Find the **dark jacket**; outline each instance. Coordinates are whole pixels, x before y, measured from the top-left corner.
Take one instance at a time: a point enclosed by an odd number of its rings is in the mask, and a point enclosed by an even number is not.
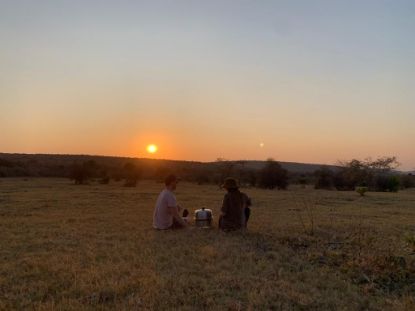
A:
[[[250,200],[246,194],[241,192],[237,189],[229,192],[225,194],[221,210],[222,215],[219,220],[219,228],[223,230],[235,230],[243,228],[246,226],[246,221],[245,210],[250,204]]]

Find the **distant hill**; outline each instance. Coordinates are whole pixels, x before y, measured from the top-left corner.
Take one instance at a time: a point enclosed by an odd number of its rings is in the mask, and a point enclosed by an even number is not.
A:
[[[168,160],[141,158],[117,157],[110,156],[88,155],[47,154],[29,154],[7,153],[0,153],[0,168],[8,170],[7,176],[58,176],[65,175],[64,170],[75,163],[81,163],[87,161],[93,161],[100,165],[113,169],[121,167],[127,163],[131,162],[139,166],[155,170],[162,168],[181,171],[186,170],[214,169],[224,164],[249,170],[259,170],[264,166],[266,161],[253,161],[249,160],[231,161],[222,161],[206,162],[190,161]],[[325,166],[335,170],[338,167],[331,165],[312,164],[291,162],[278,162],[291,173],[305,174],[309,174],[323,166]]]
[[[152,179],[161,183],[169,173],[176,173],[182,180],[202,184],[213,184],[220,185],[226,177],[232,176],[236,178],[244,185],[257,185],[262,177],[260,170],[265,167],[266,161],[256,161],[248,160],[230,161],[220,160],[212,162],[185,161],[122,157],[90,155],[40,154],[0,153],[0,177],[50,177],[69,178],[77,182],[95,182],[103,184],[122,181],[126,184],[136,183],[141,179]],[[296,184],[302,181],[308,184],[314,184],[317,178],[314,172],[322,167],[326,167],[334,172],[338,170],[340,166],[287,162],[279,162],[281,166],[287,170],[288,183]],[[408,187],[415,182],[411,176],[400,181]],[[396,175],[408,175],[408,173],[395,171]]]

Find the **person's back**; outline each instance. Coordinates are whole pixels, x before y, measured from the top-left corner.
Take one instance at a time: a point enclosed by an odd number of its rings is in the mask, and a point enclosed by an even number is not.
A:
[[[173,216],[169,210],[169,206],[173,207],[177,206],[175,197],[173,193],[167,189],[164,189],[159,195],[157,199],[154,211],[153,218],[153,227],[157,229],[166,229],[170,228],[173,224]]]
[[[244,210],[247,205],[248,198],[247,195],[241,192],[237,189],[232,190],[225,194],[222,207],[222,216],[221,229],[226,230],[236,230],[245,227],[245,214]]]
[[[219,228],[226,231],[231,230],[237,230],[246,227],[246,215],[245,210],[250,204],[250,200],[246,194],[239,191],[236,180],[232,178],[228,178],[225,182],[223,187],[229,191],[225,194],[221,210],[221,216],[219,222]]]

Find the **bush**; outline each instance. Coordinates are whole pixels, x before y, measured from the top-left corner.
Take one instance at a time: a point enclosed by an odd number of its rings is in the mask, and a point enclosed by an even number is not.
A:
[[[135,164],[131,163],[126,163],[124,166],[123,170],[123,174],[125,179],[124,186],[127,187],[136,187],[137,183],[141,176],[141,171]]]
[[[288,184],[288,174],[287,170],[283,169],[281,165],[277,162],[272,159],[268,159],[268,160],[265,166],[259,173],[259,186],[263,188],[269,189],[273,189],[277,188],[279,190],[287,188]]]
[[[388,190],[392,192],[397,192],[399,191],[400,183],[399,178],[396,176],[390,176],[388,182]]]
[[[71,167],[70,172],[70,174],[69,178],[74,181],[76,185],[79,185],[86,184],[91,176],[90,172],[87,165],[85,163],[81,165],[79,164],[75,164]]]
[[[301,174],[301,175],[298,179],[298,184],[299,184],[303,187],[301,188],[305,188],[308,183],[308,181],[307,177],[303,174]]]
[[[415,185],[415,176],[410,173],[406,175],[402,175],[400,178],[400,184],[403,189],[409,188],[413,188]]]
[[[333,188],[333,171],[326,167],[321,167],[320,169],[316,170],[314,174],[316,178],[315,187],[315,189],[327,189],[329,190]]]
[[[362,196],[364,196],[367,191],[368,191],[368,187],[357,187],[356,190],[356,192],[360,194]]]
[[[388,180],[388,191],[394,192],[398,192],[400,186],[400,182],[398,177],[396,176],[390,176]]]
[[[376,191],[387,192],[397,192],[399,189],[399,185],[400,185],[398,177],[393,175],[378,175],[375,180],[376,190]]]

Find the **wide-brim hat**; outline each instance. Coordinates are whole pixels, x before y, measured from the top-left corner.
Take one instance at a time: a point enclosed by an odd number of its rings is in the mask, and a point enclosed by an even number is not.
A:
[[[222,186],[222,188],[229,189],[235,189],[239,188],[239,184],[237,180],[234,178],[226,178]]]

